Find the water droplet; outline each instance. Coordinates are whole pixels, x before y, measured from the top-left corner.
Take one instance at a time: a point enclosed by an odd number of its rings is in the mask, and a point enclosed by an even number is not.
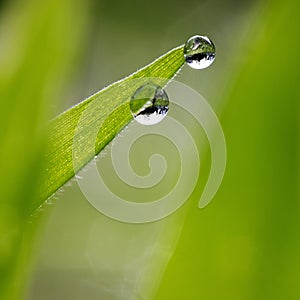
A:
[[[131,98],[130,103],[130,109],[133,116],[138,123],[145,125],[153,125],[158,123],[163,120],[167,113],[169,108],[169,101],[168,96],[164,90],[158,85],[152,83],[148,83],[138,88]]]
[[[198,69],[203,69],[209,67],[213,62],[215,58],[215,47],[213,43],[208,37],[204,36],[197,35],[190,38],[189,38],[184,47],[184,55],[186,62],[191,68]]]

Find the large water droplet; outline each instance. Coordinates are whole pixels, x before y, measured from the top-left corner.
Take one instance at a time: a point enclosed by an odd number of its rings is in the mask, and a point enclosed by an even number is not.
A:
[[[204,36],[197,35],[190,38],[189,38],[184,47],[184,55],[186,62],[191,68],[198,69],[202,69],[206,68],[212,64],[215,58],[215,47],[213,43],[208,37]]]
[[[148,83],[138,88],[131,98],[130,103],[130,109],[133,116],[138,123],[145,125],[153,125],[158,123],[163,120],[167,113],[169,108],[169,101],[168,96],[164,90],[159,86],[152,83]]]

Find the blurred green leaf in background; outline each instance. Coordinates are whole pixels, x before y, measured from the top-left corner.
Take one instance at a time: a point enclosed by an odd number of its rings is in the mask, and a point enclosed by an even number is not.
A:
[[[45,124],[49,120],[51,109],[59,99],[62,86],[68,84],[68,77],[71,73],[79,51],[78,47],[84,40],[84,32],[87,8],[80,0],[75,3],[68,1],[17,1],[4,3],[1,13],[0,28],[0,92],[1,110],[0,125],[1,129],[0,138],[0,188],[1,192],[0,213],[0,299],[16,299],[20,297],[20,289],[25,283],[25,277],[28,272],[28,261],[32,256],[31,249],[33,228],[28,224],[28,217],[37,196],[36,190],[41,179],[40,175],[43,167],[43,154],[46,138]]]
[[[201,211],[190,208],[181,238],[165,275],[156,299],[299,299],[300,254],[299,149],[299,120],[300,70],[297,56],[300,52],[300,44],[298,38],[300,24],[298,14],[300,7],[299,1],[273,1],[262,7],[264,13],[257,19],[253,20],[253,25],[249,35],[244,40],[245,45],[243,51],[232,54],[240,56],[241,61],[236,75],[232,78],[226,94],[221,96],[226,105],[222,115],[222,122],[227,142],[228,152],[227,170],[222,186],[212,204]]]
[[[145,299],[183,299],[300,299],[300,290],[298,282],[300,269],[299,202],[299,64],[297,58],[300,52],[299,31],[299,18],[300,4],[298,0],[257,1],[190,1],[188,6],[180,1],[153,1],[149,2],[94,0],[83,1],[31,0],[25,1],[0,1],[0,291],[0,299],[89,299]],[[104,217],[89,205],[75,184],[64,192],[52,206],[46,205],[37,219],[27,217],[37,201],[37,189],[46,163],[43,159],[47,141],[46,126],[49,119],[103,87],[133,72],[196,33],[208,35],[215,42],[218,56],[211,68],[200,73],[185,67],[177,78],[206,97],[221,119],[227,141],[228,155],[227,169],[223,183],[213,202],[203,210],[196,208],[204,181],[201,177],[188,205],[165,220],[147,226],[119,223]],[[126,286],[142,293],[127,295]],[[107,289],[119,284],[118,279],[123,284],[113,293]],[[133,256],[137,260],[131,264],[127,263]],[[155,253],[148,257],[147,249]],[[131,285],[126,285],[132,276]]]

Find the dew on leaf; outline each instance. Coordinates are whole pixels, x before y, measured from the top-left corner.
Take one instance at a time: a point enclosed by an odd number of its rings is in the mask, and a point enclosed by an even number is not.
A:
[[[151,83],[147,83],[138,88],[135,92],[131,98],[130,103],[130,109],[133,116],[136,121],[141,124],[146,125],[153,125],[158,123],[162,121],[166,115],[168,111],[169,107],[169,101],[167,93],[159,86],[155,84]]]
[[[213,62],[215,58],[215,47],[213,43],[209,38],[205,36],[195,35],[187,40],[184,47],[184,55],[186,63],[192,68],[197,69],[203,69],[209,67]]]

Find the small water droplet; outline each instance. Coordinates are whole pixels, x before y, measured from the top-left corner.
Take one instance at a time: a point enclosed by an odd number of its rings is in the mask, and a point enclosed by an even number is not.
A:
[[[184,55],[186,62],[191,68],[198,69],[203,69],[209,67],[213,62],[215,58],[215,47],[213,43],[209,38],[205,36],[196,35],[190,38],[189,38],[184,47]]]
[[[131,98],[130,103],[130,109],[133,116],[138,123],[145,125],[153,125],[158,123],[163,120],[167,113],[169,108],[169,101],[168,96],[164,90],[158,85],[152,83],[148,83],[138,88]]]

